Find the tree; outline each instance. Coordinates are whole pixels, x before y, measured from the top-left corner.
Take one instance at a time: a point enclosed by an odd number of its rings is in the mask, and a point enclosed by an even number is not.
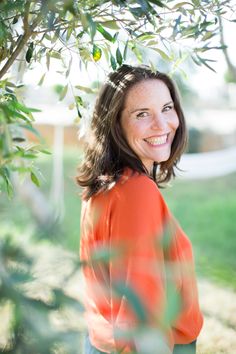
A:
[[[227,81],[236,83],[236,65],[234,65],[229,55],[227,46],[225,40],[223,24],[222,15],[219,14],[218,18],[219,22],[219,29],[220,37],[220,41],[223,51],[224,58],[227,65],[227,70],[226,77]],[[236,22],[235,19],[234,21]]]
[[[133,56],[141,63],[144,48],[150,49],[171,65],[172,73],[180,67],[182,62],[188,57],[197,65],[204,65],[213,70],[211,59],[207,58],[206,53],[211,50],[225,50],[225,43],[219,39],[219,16],[234,22],[232,15],[234,11],[233,1],[217,0],[195,0],[185,1],[163,0],[111,0],[14,0],[10,1],[2,0],[0,4],[0,161],[0,190],[6,190],[10,196],[13,191],[11,175],[13,171],[19,174],[29,174],[33,183],[38,186],[39,180],[34,160],[41,153],[47,153],[40,143],[36,145],[28,145],[22,132],[27,129],[39,136],[33,124],[33,112],[38,109],[26,107],[18,97],[18,90],[22,84],[9,79],[12,66],[25,64],[29,67],[35,62],[41,62],[46,69],[39,83],[42,84],[53,57],[63,63],[65,76],[69,77],[73,57],[72,53],[76,52],[81,66],[86,70],[89,63],[100,65],[104,59],[113,70]],[[24,252],[21,246],[13,242],[11,237],[0,237],[0,303],[10,303],[13,315],[10,344],[5,348],[5,353],[24,353],[31,352],[48,353],[54,350],[57,342],[76,343],[76,339],[71,333],[57,334],[48,324],[50,313],[60,308],[63,304],[74,303],[65,293],[63,287],[59,289],[51,288],[52,300],[36,299],[25,291],[25,284],[30,281],[31,274],[30,270],[35,258]],[[34,326],[30,312],[34,313],[36,321],[46,323],[43,333],[40,327]],[[80,96],[75,96],[75,102],[79,115],[83,102]],[[67,94],[68,84],[61,89],[60,100]],[[69,352],[76,351],[71,346]]]

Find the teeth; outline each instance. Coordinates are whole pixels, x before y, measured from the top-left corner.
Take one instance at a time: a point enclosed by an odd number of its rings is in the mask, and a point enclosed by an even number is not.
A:
[[[167,135],[163,135],[163,136],[152,138],[145,139],[145,141],[146,141],[151,144],[154,145],[160,145],[165,143],[167,139]]]

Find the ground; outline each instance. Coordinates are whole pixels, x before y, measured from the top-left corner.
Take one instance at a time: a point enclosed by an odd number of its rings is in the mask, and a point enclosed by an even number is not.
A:
[[[204,315],[204,325],[198,341],[198,354],[231,354],[236,353],[236,292],[226,287],[222,287],[213,283],[205,279],[201,279],[198,281],[199,287],[200,302]]]

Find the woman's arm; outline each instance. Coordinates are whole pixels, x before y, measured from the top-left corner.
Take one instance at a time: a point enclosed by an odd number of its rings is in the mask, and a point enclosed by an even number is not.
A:
[[[146,326],[160,331],[161,336],[165,333],[169,341],[171,347],[173,345],[171,331],[170,327],[164,326],[162,322],[166,304],[164,257],[162,239],[165,222],[164,217],[163,200],[157,187],[154,182],[145,176],[135,176],[122,185],[121,184],[114,190],[111,204],[110,227],[110,248],[118,250],[118,254],[110,263],[111,299],[112,312],[114,329],[132,329],[136,326]],[[133,306],[131,300],[132,299],[136,306]],[[167,353],[167,347],[164,352]],[[156,337],[158,333],[156,330]]]

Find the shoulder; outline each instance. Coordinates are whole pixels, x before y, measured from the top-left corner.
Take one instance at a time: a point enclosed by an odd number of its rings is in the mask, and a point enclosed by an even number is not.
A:
[[[129,230],[128,235],[144,235],[156,234],[159,229],[163,224],[165,217],[165,206],[164,201],[157,186],[153,180],[144,174],[133,173],[125,178],[120,179],[114,186],[107,195],[109,199],[108,210],[110,213],[112,225],[119,229]]]
[[[91,198],[91,202],[96,204],[103,205],[103,207],[107,206],[108,209],[113,208],[116,204],[121,208],[129,206],[131,208],[143,208],[145,204],[145,209],[151,207],[165,204],[164,200],[157,185],[149,176],[127,169],[122,175],[118,181],[111,183],[110,187],[106,191],[100,192],[92,197]]]
[[[128,202],[132,201],[135,202],[139,202],[143,201],[146,202],[150,201],[151,202],[159,200],[161,201],[162,197],[158,187],[154,181],[151,178],[144,174],[140,174],[136,172],[130,171],[130,173],[125,173],[121,178],[114,186],[111,191],[114,197],[115,198],[122,199]]]

